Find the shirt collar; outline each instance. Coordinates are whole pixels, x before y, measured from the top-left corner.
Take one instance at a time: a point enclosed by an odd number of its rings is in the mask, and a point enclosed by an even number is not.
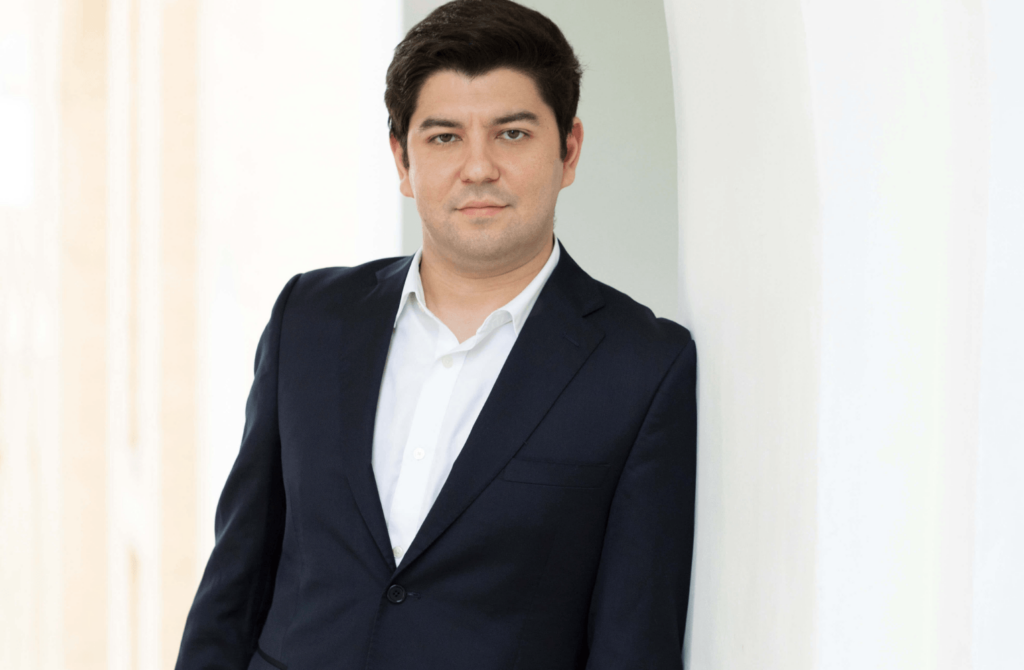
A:
[[[545,264],[522,292],[492,314],[503,311],[510,315],[516,335],[520,332],[543,287],[555,268],[560,258],[560,244],[556,235],[552,250]],[[411,296],[413,296],[424,311],[430,313],[427,309],[419,269],[422,256],[422,246],[413,256],[402,290],[402,294],[395,318],[395,328]],[[492,317],[485,320],[483,328]]]

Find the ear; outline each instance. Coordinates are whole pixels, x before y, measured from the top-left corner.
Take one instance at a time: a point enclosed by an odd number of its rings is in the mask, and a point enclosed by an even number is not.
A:
[[[403,151],[400,142],[392,133],[389,138],[391,148],[400,180],[399,188],[401,193],[405,196],[413,199],[414,197],[409,178],[409,169],[405,167],[403,160]]]
[[[566,138],[566,155],[563,161],[563,175],[561,185],[562,189],[572,184],[575,178],[575,174],[576,168],[579,158],[584,135],[583,126],[581,120],[575,116],[570,132]]]

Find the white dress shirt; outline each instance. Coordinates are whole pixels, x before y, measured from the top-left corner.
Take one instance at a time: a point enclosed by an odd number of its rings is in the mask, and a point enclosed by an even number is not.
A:
[[[372,452],[372,465],[396,563],[400,562],[437,497],[478,416],[513,345],[543,287],[558,262],[560,252],[557,238],[546,264],[524,290],[504,306],[491,313],[472,337],[460,344],[454,334],[426,307],[419,269],[422,249],[414,255],[403,288],[377,406]]]

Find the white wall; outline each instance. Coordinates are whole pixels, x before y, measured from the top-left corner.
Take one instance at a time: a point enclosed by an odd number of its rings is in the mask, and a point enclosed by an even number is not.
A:
[[[978,432],[978,378],[988,174],[988,111],[984,26],[981,2],[913,3],[877,1],[843,8],[816,2],[806,4],[822,205],[823,261],[821,413],[819,443],[819,656],[822,667],[965,668],[970,660],[974,467]]]
[[[241,0],[213,0],[201,3],[199,270],[197,298],[200,316],[200,457],[203,465],[200,513],[200,561],[204,564],[213,541],[213,511],[224,480],[238,451],[256,344],[280,290],[292,274],[324,266],[350,265],[400,253],[400,222],[397,182],[387,140],[386,112],[383,104],[384,74],[402,27],[399,1],[364,0],[357,2],[264,0],[254,3]]]
[[[1022,318],[1024,299],[1020,154],[1021,93],[1020,11],[1008,2],[776,2],[768,6],[748,0],[667,0],[679,136],[680,298],[700,349],[700,460],[693,619],[686,655],[694,668],[1001,668],[1021,665],[1019,603],[1024,595],[1018,569],[1022,558],[1020,430],[1011,417],[1019,413]]]
[[[1017,0],[989,0],[986,9],[988,80],[991,107],[989,147],[990,153],[990,179],[987,185],[988,204],[987,249],[981,365],[979,450],[976,469],[975,536],[973,560],[972,659],[975,670],[994,670],[1024,666],[1024,647],[1019,640],[1024,627],[1024,500],[1024,429],[1019,418],[1024,404],[1024,356],[1020,355],[1024,336],[1024,228],[1024,127],[1021,122],[1024,117],[1024,43],[1020,38],[1024,17],[1024,5]]]

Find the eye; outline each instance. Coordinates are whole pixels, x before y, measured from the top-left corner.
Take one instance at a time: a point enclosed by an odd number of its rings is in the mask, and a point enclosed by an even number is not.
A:
[[[526,137],[526,133],[524,131],[516,129],[510,129],[502,132],[501,135],[505,137],[506,139],[514,141],[518,141]]]
[[[455,134],[449,133],[444,133],[435,136],[431,138],[431,142],[439,144],[448,144],[453,142],[457,138]]]

